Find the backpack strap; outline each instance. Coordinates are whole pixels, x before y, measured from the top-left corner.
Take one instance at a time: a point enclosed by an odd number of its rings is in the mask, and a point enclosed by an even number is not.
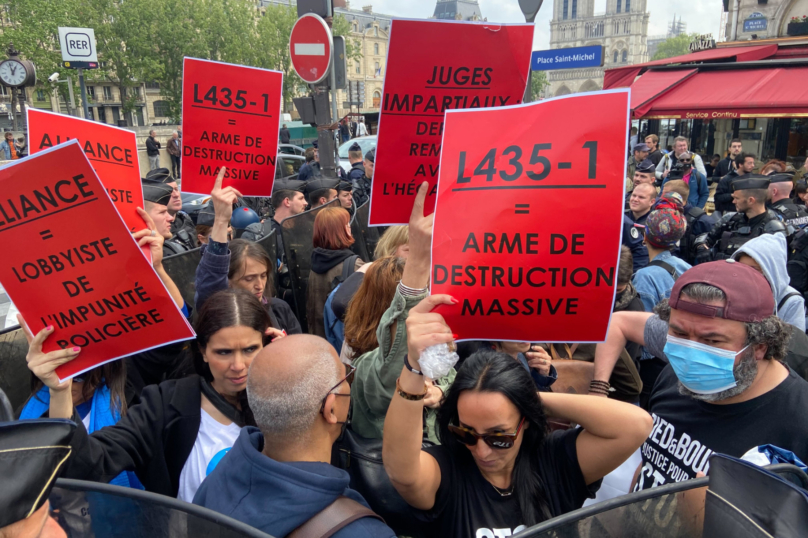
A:
[[[691,207],[687,214],[689,216],[696,220],[706,213],[704,212],[706,211],[696,206],[692,206],[694,207]]]
[[[344,282],[349,276],[355,272],[355,268],[356,262],[359,257],[358,255],[353,255],[345,260],[343,264],[342,273],[342,282]]]
[[[355,521],[364,518],[374,518],[384,522],[383,518],[365,506],[345,496],[340,496],[332,503],[289,534],[286,538],[328,538]]]
[[[678,277],[675,268],[663,261],[657,260],[653,260],[647,265],[651,266],[655,266],[663,268],[667,272],[669,273],[672,278],[676,281]]]
[[[777,306],[777,311],[781,311],[780,310],[788,300],[792,297],[800,297],[803,295],[796,291],[793,291],[784,296],[780,301]]]

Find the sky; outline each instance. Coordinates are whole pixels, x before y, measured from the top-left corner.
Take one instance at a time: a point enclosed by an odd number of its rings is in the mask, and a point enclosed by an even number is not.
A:
[[[711,33],[718,40],[722,4],[722,0],[703,0],[696,2],[689,0],[647,0],[647,10],[650,14],[648,36],[662,35],[666,33],[668,24],[676,13],[677,19],[681,14],[689,33],[707,34]],[[434,11],[436,0],[353,0],[351,8],[358,9],[365,5],[372,5],[375,12],[407,18],[429,18]],[[518,4],[518,0],[479,0],[482,13],[490,22],[524,22],[524,18]],[[552,17],[553,0],[545,0],[536,19],[536,30],[534,36],[534,50],[541,50],[549,48],[549,22]],[[605,12],[606,0],[595,0],[595,13]]]

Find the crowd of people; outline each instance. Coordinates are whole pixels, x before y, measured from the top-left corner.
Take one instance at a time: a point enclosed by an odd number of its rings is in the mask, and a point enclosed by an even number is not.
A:
[[[739,457],[766,452],[773,461],[808,462],[808,422],[797,410],[808,401],[805,294],[808,290],[808,213],[803,199],[808,191],[783,162],[759,163],[733,139],[727,158],[705,161],[677,137],[672,152],[663,154],[653,133],[631,147],[614,305],[607,340],[600,344],[493,341],[459,342],[438,307],[457,303],[457,297],[429,294],[433,217],[423,215],[427,183],[420,186],[408,225],[386,228],[370,260],[354,252],[351,218],[369,198],[375,154],[352,145],[348,178],[324,178],[312,147],[298,178],[276,181],[266,222],[262,222],[235,187],[223,187],[221,170],[207,205],[194,221],[181,211],[179,179],[165,168],[154,168],[143,180],[143,228],[132,234],[140,246],[149,246],[153,266],[180,310],[194,325],[196,340],[158,348],[103,365],[62,383],[54,370],[81,355],[79,347],[44,353],[53,326],[34,333],[20,317],[29,345],[27,360],[34,386],[18,417],[71,419],[76,427],[50,447],[70,457],[51,470],[65,477],[142,489],[200,505],[282,538],[302,529],[327,529],[334,537],[437,536],[506,536],[581,507],[588,498],[604,499],[706,475],[713,452]],[[290,300],[283,221],[315,210],[305,302]],[[201,258],[195,272],[193,304],[188,304],[162,263],[164,258],[199,246]],[[36,520],[41,529],[53,529],[41,494],[0,523],[12,526]],[[456,353],[456,365],[436,380],[425,376],[422,358],[435,352]],[[275,232],[276,259],[250,237],[253,224]]]

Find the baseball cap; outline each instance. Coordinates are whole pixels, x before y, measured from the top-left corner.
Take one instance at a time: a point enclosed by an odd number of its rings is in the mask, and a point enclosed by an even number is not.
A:
[[[759,322],[773,314],[775,306],[772,290],[766,278],[759,272],[744,264],[739,263],[731,259],[700,264],[686,271],[676,280],[669,299],[670,308],[685,311],[706,317],[727,319],[743,322]],[[692,283],[706,284],[722,290],[726,297],[726,304],[721,307],[692,302],[680,296],[683,288]]]
[[[643,142],[644,143],[639,143],[634,146],[633,151],[635,152],[639,151],[650,152],[650,148],[647,144]]]
[[[653,163],[650,159],[646,159],[637,165],[635,171],[642,173],[655,173],[655,167]]]

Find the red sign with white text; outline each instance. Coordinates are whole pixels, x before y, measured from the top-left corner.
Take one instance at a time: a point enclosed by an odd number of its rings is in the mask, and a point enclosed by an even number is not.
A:
[[[137,211],[137,207],[144,208],[136,137],[135,132],[101,123],[29,108],[27,114],[31,155],[73,139],[77,139],[127,227],[132,232],[146,228],[144,221]],[[147,257],[152,259],[147,245],[143,250]]]
[[[222,186],[233,186],[245,196],[271,197],[275,173],[283,80],[282,72],[191,58],[184,58],[182,115],[183,119],[183,138],[181,170],[183,192],[210,194],[221,166],[228,168]]]
[[[0,249],[4,254],[4,263],[0,264],[0,282],[34,334],[51,324],[55,329],[42,347],[45,352],[71,347],[81,347],[78,357],[57,369],[57,374],[63,380],[107,362],[169,343],[192,338],[194,333],[149,262],[144,256],[119,216],[78,142],[74,140],[0,169]]]
[[[463,340],[507,340],[529,342],[597,342],[605,340],[613,305],[621,240],[629,110],[629,91],[625,89],[556,98],[534,104],[478,111],[451,111],[446,114],[438,193],[433,232],[431,293],[453,295],[460,303],[440,308],[450,328]]]
[[[430,188],[425,204],[425,214],[433,213],[445,110],[496,107],[519,104],[524,96],[530,65],[534,28],[532,24],[505,25],[486,23],[467,23],[436,21],[393,20],[389,42],[371,198],[370,225],[408,224],[418,185],[425,180],[429,182]],[[470,138],[479,134],[476,128],[466,133]],[[499,125],[497,131],[508,129],[508,125]]]

